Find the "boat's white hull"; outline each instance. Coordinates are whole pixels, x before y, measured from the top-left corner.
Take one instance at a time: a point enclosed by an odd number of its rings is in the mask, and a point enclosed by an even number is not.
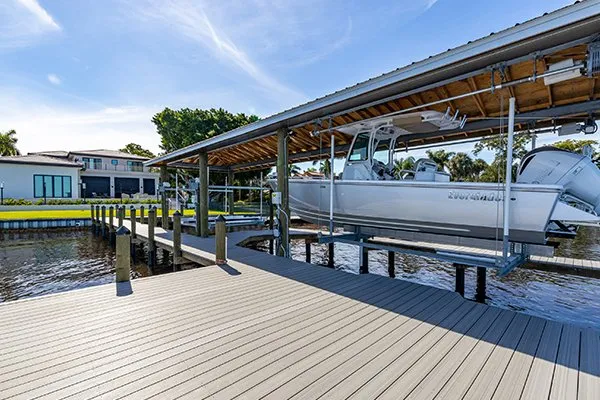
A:
[[[503,215],[503,185],[479,183],[455,183],[388,181],[355,181],[341,180],[334,183],[334,224],[405,231],[490,239],[501,239]],[[545,185],[515,184],[512,188],[510,226],[510,237],[511,241],[544,244],[546,239],[546,230],[552,214],[562,190],[561,186]],[[308,221],[327,225],[329,221],[330,182],[325,180],[289,179],[290,211]]]

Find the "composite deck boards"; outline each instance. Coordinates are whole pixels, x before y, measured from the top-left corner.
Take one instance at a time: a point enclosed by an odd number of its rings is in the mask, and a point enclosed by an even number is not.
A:
[[[595,399],[600,397],[600,333],[596,330],[547,320],[468,301],[453,292],[373,275],[355,275],[282,258],[236,246],[258,233],[238,232],[229,234],[228,266],[210,266],[131,281],[132,294],[118,295],[117,286],[113,284],[0,304],[0,399],[177,398],[228,398],[309,399],[319,398],[504,399]],[[185,256],[209,264],[214,257],[214,240],[183,234]],[[157,239],[162,247],[171,249],[171,233],[157,229]],[[143,241],[147,226],[137,224],[137,235]]]

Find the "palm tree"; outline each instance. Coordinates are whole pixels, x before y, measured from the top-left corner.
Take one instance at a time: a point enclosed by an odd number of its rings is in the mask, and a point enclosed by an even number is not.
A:
[[[288,176],[292,176],[297,175],[301,172],[301,168],[294,164],[289,164],[288,167]]]
[[[319,172],[323,174],[326,178],[330,176],[331,168],[331,163],[330,159],[325,159],[322,163],[321,160],[314,160],[312,164],[317,166],[317,163],[320,163],[319,168]]]
[[[480,181],[482,174],[488,167],[488,163],[484,160],[480,158],[479,158],[475,160],[474,159],[472,169],[473,177],[475,181]]]
[[[394,160],[394,164],[393,171],[394,175],[397,179],[401,179],[401,174],[403,170],[413,170],[415,165],[416,159],[412,156],[410,156],[405,158],[401,158]]]
[[[447,152],[443,149],[433,151],[427,150],[426,154],[431,160],[435,162],[440,170],[444,171],[449,165],[450,159],[454,156],[455,152]]]
[[[6,132],[0,132],[0,156],[11,156],[20,155],[20,153],[16,146],[18,139],[14,136],[16,136],[16,130],[10,130]]]
[[[459,152],[453,156],[450,160],[448,164],[448,168],[452,176],[453,180],[458,181],[470,181],[474,175],[473,161],[469,155],[463,152]]]

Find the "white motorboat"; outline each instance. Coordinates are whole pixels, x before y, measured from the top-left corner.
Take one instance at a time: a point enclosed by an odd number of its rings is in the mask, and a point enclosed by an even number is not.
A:
[[[399,180],[392,174],[394,150],[406,134],[426,131],[454,129],[463,122],[433,110],[381,119],[339,128],[342,132],[354,136],[341,177],[335,179],[333,191],[333,223],[353,228],[377,228],[380,235],[394,237],[396,232],[415,232],[496,240],[502,239],[504,190],[504,184],[452,182],[450,174],[439,170],[434,162],[428,159],[417,160],[414,170],[403,171]],[[516,181],[511,187],[509,222],[511,242],[545,244],[550,234],[575,235],[577,225],[600,223],[600,171],[588,156],[548,147],[533,150],[523,158]],[[328,225],[330,216],[330,179],[293,179],[289,179],[290,211],[310,222]]]

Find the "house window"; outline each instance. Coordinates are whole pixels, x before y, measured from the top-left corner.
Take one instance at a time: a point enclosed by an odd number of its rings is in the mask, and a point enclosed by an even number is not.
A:
[[[118,165],[119,163],[119,161],[117,160],[111,160],[111,164],[114,165]]]
[[[71,176],[45,175],[34,175],[34,198],[71,198],[72,196],[72,189],[71,191],[72,180]]]
[[[142,162],[136,161],[127,161],[127,166],[129,171],[143,172],[143,166]]]
[[[86,169],[102,169],[102,159],[98,158],[93,158],[83,157],[82,160]]]

